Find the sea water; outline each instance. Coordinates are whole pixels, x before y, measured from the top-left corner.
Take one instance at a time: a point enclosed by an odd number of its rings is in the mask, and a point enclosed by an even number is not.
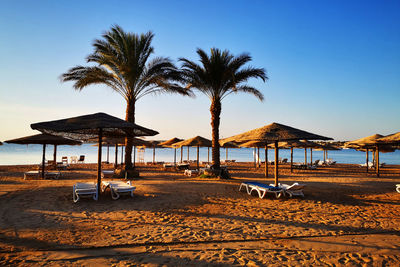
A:
[[[40,164],[42,158],[43,145],[26,145],[8,144],[4,143],[0,148],[0,165]],[[70,161],[70,156],[76,156],[85,155],[85,163],[93,163],[97,162],[98,152],[98,147],[90,144],[84,144],[80,146],[57,146],[57,161],[61,161],[61,156],[67,156]],[[337,151],[328,151],[328,157],[339,163],[361,164],[366,162],[366,156],[365,152],[358,151],[351,149],[346,149]],[[240,162],[249,162],[254,160],[254,148],[241,148],[239,149],[228,149],[228,159]],[[174,149],[170,148],[157,149],[155,151],[155,161],[174,162]],[[398,150],[392,153],[380,153],[380,162],[384,162],[387,164],[400,164],[400,151]],[[147,148],[142,152],[136,152],[136,161],[141,160],[145,162],[149,162],[153,161],[153,148]],[[304,162],[305,153],[303,149],[294,149],[293,154],[294,162]],[[46,160],[53,160],[54,145],[46,145]],[[208,161],[208,148],[200,148],[199,153],[200,161]],[[290,159],[290,149],[279,149],[279,158],[286,158]],[[197,148],[191,147],[189,150],[189,160],[197,160]],[[323,152],[313,150],[312,155],[313,161],[323,159]],[[108,160],[113,163],[115,160],[115,147],[109,147]],[[102,161],[107,161],[107,146],[103,146],[102,155]],[[274,149],[268,149],[268,160],[274,160]],[[187,160],[188,156],[187,147],[184,147],[182,151],[183,160]],[[226,159],[226,151],[223,147],[220,152],[221,161]],[[181,156],[180,149],[176,149],[176,160],[180,162]],[[260,159],[264,162],[265,154],[264,149],[260,149]],[[118,149],[118,162],[121,161],[122,154],[121,146]],[[307,162],[310,162],[310,148],[307,151]],[[372,162],[372,153],[368,157]],[[210,159],[211,161],[211,148],[210,150]]]

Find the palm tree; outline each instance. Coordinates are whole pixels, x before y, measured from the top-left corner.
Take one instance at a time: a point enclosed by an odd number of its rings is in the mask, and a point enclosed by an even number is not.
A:
[[[211,102],[210,110],[211,114],[212,140],[212,165],[215,170],[220,170],[220,156],[219,133],[221,107],[221,100],[232,93],[242,92],[252,94],[262,101],[264,97],[260,91],[246,84],[250,78],[261,78],[264,82],[268,79],[263,68],[242,67],[251,60],[250,55],[245,53],[234,57],[228,50],[222,51],[212,47],[210,56],[205,53],[202,49],[197,49],[197,53],[200,58],[201,66],[194,62],[184,58],[179,59],[182,63],[182,77],[187,89],[194,88],[208,96]]]
[[[187,96],[190,92],[174,83],[180,80],[180,74],[174,65],[168,58],[160,57],[156,57],[151,60],[148,58],[153,54],[154,50],[151,44],[154,35],[151,31],[140,35],[132,33],[126,32],[120,27],[116,25],[102,35],[103,39],[93,41],[94,52],[87,57],[87,62],[93,62],[96,66],[77,66],[70,69],[65,73],[61,75],[61,82],[74,81],[74,89],[81,91],[84,87],[94,84],[105,84],[113,90],[123,96],[127,103],[125,120],[129,122],[135,123],[135,110],[136,102],[144,96],[164,92],[176,92]],[[127,138],[126,143],[125,158],[126,170],[132,169],[132,153],[133,143],[132,138]]]

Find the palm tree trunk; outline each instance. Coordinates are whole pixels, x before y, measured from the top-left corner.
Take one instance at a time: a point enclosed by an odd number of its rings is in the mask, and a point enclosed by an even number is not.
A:
[[[133,144],[133,140],[131,137],[127,137],[125,143],[125,170],[128,170],[134,168],[132,164],[132,156]],[[128,101],[126,111],[126,118],[125,120],[132,123],[135,123],[135,101]]]
[[[220,120],[221,108],[221,103],[219,99],[213,99],[210,108],[211,116],[212,138],[212,165],[213,169],[219,170],[220,168],[220,154],[219,133]]]

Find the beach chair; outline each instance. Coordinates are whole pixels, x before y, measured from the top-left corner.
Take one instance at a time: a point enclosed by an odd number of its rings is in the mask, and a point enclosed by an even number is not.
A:
[[[108,187],[110,190],[112,199],[116,200],[121,196],[119,195],[127,194],[131,196],[131,197],[135,197],[133,193],[136,188],[136,187],[131,185],[130,181],[126,182],[120,181],[102,181],[101,189],[103,193]]]
[[[239,186],[239,191],[241,191],[244,187],[249,195],[251,195],[253,191],[257,192],[259,197],[259,198],[263,199],[267,193],[275,194],[275,198],[280,198],[283,194],[283,189],[279,187],[272,186],[257,182],[244,182]]]
[[[35,171],[29,171],[24,173],[24,180],[27,180],[33,178],[33,179],[37,179],[41,176],[40,175],[41,172],[37,170]]]
[[[80,155],[79,159],[78,159],[77,163],[85,163],[85,155]]]
[[[77,156],[71,156],[70,159],[71,164],[76,164],[77,162]]]
[[[400,184],[397,184],[396,186],[396,190],[399,194],[400,192]]]
[[[41,177],[41,172],[40,170],[36,170],[34,171],[29,171],[24,173],[24,180],[33,179],[40,179]],[[44,178],[47,179],[47,178],[58,179],[61,175],[61,173],[57,171],[45,171]]]
[[[114,170],[102,170],[101,175],[101,177],[103,180],[106,176],[106,178],[110,178],[115,174]]]
[[[64,156],[63,158],[62,156],[62,161],[57,163],[57,169],[64,169],[64,170],[68,168],[69,166],[68,161],[68,157]]]
[[[331,159],[326,159],[325,164],[330,166],[331,165],[335,165],[336,163],[336,161],[334,161]]]
[[[184,173],[184,175],[190,177],[196,175],[200,174],[199,173],[199,172],[198,170],[194,170],[186,169]]]
[[[294,196],[299,196],[304,197],[304,195],[303,190],[306,185],[304,184],[298,184],[297,182],[295,183],[291,184],[293,185],[281,184],[279,182],[278,186],[283,189],[284,194],[287,195],[285,194],[289,195],[290,198]]]
[[[74,184],[73,189],[73,199],[74,203],[78,202],[81,198],[92,198],[97,201],[98,199],[97,188],[97,184],[93,183],[83,183],[77,182],[79,183]]]

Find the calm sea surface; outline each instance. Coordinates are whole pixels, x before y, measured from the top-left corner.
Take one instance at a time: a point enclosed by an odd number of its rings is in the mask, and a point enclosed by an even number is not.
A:
[[[42,155],[42,145],[27,145],[5,144],[0,147],[0,165],[37,164],[41,163]],[[93,163],[97,162],[97,147],[87,144],[79,146],[57,146],[57,160],[60,161],[62,156],[74,156],[85,155],[86,163]],[[365,152],[361,152],[351,149],[336,151],[328,151],[328,157],[340,163],[349,163],[356,164],[365,163]],[[228,159],[235,159],[236,161],[245,162],[253,161],[253,149],[249,148],[243,148],[239,149],[228,149]],[[174,150],[169,148],[155,150],[156,161],[173,162],[174,158]],[[380,153],[380,162],[384,162],[388,164],[400,164],[400,151],[390,153]],[[304,149],[294,149],[294,162],[304,162]],[[153,149],[145,149],[143,156],[145,162],[152,161],[153,155]],[[290,159],[290,150],[280,149],[278,157]],[[46,148],[46,159],[52,159],[54,146],[48,145]],[[200,161],[207,161],[207,148],[200,148]],[[109,147],[109,161],[114,163],[115,155],[115,147]],[[323,155],[322,151],[313,151],[313,161],[317,159],[323,159]],[[196,148],[190,148],[189,153],[189,158],[195,160],[196,158]],[[107,147],[104,147],[102,157],[104,162],[107,158]],[[268,159],[273,160],[275,152],[271,149],[268,154]],[[225,149],[221,149],[221,159],[226,159],[226,154]],[[183,148],[183,159],[187,159],[187,148]],[[118,150],[118,162],[121,162],[121,147]],[[260,149],[260,158],[264,161],[264,150]],[[180,161],[180,150],[177,148],[177,160]],[[308,150],[307,154],[309,163],[310,160],[310,151]],[[138,162],[139,153],[137,153],[136,158]],[[370,153],[370,160],[372,160],[372,156]],[[211,158],[211,148],[210,150],[210,160]]]

